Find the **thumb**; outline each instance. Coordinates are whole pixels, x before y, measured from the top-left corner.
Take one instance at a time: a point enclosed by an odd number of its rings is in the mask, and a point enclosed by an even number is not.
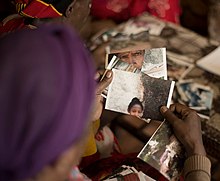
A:
[[[160,109],[160,111],[163,116],[174,128],[178,126],[179,125],[181,125],[182,121],[169,109],[165,106],[162,106]]]
[[[106,87],[108,87],[112,80],[113,76],[112,77],[113,72],[110,70],[108,70],[104,76],[104,78],[99,82],[97,86],[97,90],[96,94],[100,94],[104,91]]]

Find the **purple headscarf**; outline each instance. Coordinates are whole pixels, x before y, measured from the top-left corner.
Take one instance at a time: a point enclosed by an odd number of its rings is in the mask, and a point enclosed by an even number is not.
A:
[[[46,165],[52,163],[62,152],[66,150],[72,145],[81,137],[88,120],[88,116],[94,93],[94,69],[93,62],[77,35],[63,25],[45,25],[35,30],[23,30],[9,35],[0,40],[0,180],[10,180],[26,178],[34,175]]]

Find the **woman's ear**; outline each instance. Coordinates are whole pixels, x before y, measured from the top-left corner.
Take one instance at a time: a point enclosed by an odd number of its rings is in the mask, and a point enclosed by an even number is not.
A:
[[[65,16],[68,17],[70,17],[73,12],[74,7],[76,2],[76,0],[73,0],[72,2],[67,8],[65,12]]]

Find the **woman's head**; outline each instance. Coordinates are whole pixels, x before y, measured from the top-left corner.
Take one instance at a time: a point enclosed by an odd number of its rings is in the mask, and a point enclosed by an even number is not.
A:
[[[27,178],[35,175],[47,165],[54,164],[59,156],[79,142],[88,123],[88,117],[94,94],[94,83],[93,79],[94,75],[93,64],[91,59],[78,37],[68,28],[62,25],[46,25],[35,30],[25,30],[16,32],[2,38],[0,42],[0,140],[0,180],[11,180]],[[11,50],[12,45],[17,48]]]
[[[128,111],[130,114],[131,115],[141,118],[143,115],[143,106],[139,99],[135,97],[135,99],[134,97],[128,106]]]

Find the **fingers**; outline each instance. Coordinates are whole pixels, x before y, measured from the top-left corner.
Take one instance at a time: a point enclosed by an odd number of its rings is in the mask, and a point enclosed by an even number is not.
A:
[[[170,122],[170,124],[174,127],[176,127],[176,125],[180,125],[182,122],[172,111],[165,106],[162,106],[160,109],[161,113],[168,122]]]
[[[99,82],[101,75],[102,74],[97,73],[95,76],[95,80],[98,81],[99,81],[96,88],[96,95],[93,108],[91,116],[91,120],[94,121],[100,118],[102,112],[103,106],[103,97],[101,95],[102,93],[109,84],[111,83],[113,75],[112,77],[112,71],[106,71],[104,76],[102,80],[100,81]]]
[[[102,95],[101,94],[104,90],[107,86],[108,87],[112,80],[113,76],[112,77],[113,73],[111,70],[108,70],[105,75],[103,79],[98,83],[97,88],[96,94],[98,95]]]
[[[193,111],[193,110],[186,106],[179,103],[175,103],[171,105],[170,108],[171,111],[176,113],[180,115],[182,116],[180,117],[186,116],[184,115],[188,114]]]
[[[161,113],[165,118],[172,126],[175,134],[176,136],[184,146],[186,150],[188,156],[195,154],[199,154],[204,155],[206,154],[203,144],[202,140],[201,127],[200,118],[197,113],[193,110],[184,105],[178,104],[180,103],[176,103],[171,105],[169,109],[163,105],[160,109]]]

